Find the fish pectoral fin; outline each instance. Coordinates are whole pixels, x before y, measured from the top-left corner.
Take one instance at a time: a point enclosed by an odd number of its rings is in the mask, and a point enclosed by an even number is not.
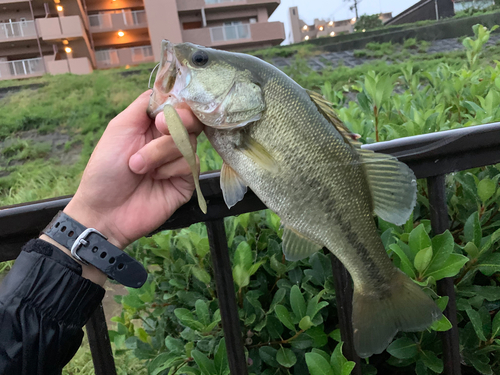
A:
[[[402,225],[407,221],[411,214],[416,203],[416,191],[417,189],[416,178],[412,170],[408,166],[389,155],[378,153],[368,150],[359,150],[366,173],[372,196],[374,213],[384,220],[397,225]]]
[[[188,163],[193,175],[199,206],[203,213],[207,214],[207,205],[200,188],[199,181],[199,173],[197,164],[195,151],[190,141],[188,133],[182,121],[174,107],[170,105],[165,105],[163,111],[165,116],[165,120],[170,134],[175,144]]]
[[[285,226],[282,239],[282,247],[285,258],[289,261],[297,261],[308,257],[320,250],[321,250],[323,246],[316,243],[294,230]]]
[[[220,183],[223,194],[224,200],[228,208],[230,208],[243,199],[244,196],[247,191],[247,186],[239,176],[229,165],[224,162],[222,166],[221,172]]]
[[[266,170],[275,173],[279,172],[279,166],[277,162],[271,154],[259,143],[249,135],[242,135],[241,143],[238,148],[244,155],[251,159],[257,164]]]

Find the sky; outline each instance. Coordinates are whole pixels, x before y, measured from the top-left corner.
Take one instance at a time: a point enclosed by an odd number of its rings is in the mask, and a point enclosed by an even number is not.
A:
[[[280,21],[284,23],[286,34],[288,39],[290,32],[288,9],[293,6],[298,6],[299,17],[307,23],[312,24],[315,18],[334,20],[342,20],[351,18],[355,15],[354,11],[349,10],[351,2],[344,2],[344,0],[281,0],[281,3],[270,18],[270,21]],[[358,15],[391,12],[395,16],[420,0],[361,0],[358,4]],[[287,40],[284,44],[288,44]]]

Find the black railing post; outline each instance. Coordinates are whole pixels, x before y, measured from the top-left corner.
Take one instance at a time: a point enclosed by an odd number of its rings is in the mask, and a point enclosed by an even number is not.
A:
[[[230,371],[232,375],[248,375],[247,364],[243,344],[242,334],[235,293],[234,283],[232,275],[232,269],[228,249],[223,219],[208,221],[204,224],[206,224],[215,279],[223,330],[226,343],[226,347]]]
[[[355,350],[354,346],[352,320],[352,297],[353,293],[351,277],[347,270],[339,260],[334,255],[330,253],[335,288],[335,292],[341,337],[344,344],[343,349],[344,356],[350,361],[354,361],[356,364],[352,374],[357,375],[361,375],[360,359]]]
[[[443,344],[444,373],[447,375],[461,375],[461,362],[459,344],[459,335],[457,323],[457,318],[456,299],[453,278],[446,278],[437,282],[437,291],[440,296],[449,296],[449,301],[444,313],[451,323],[453,328],[440,334]],[[449,222],[446,195],[445,175],[440,175],[427,178],[431,223],[434,235],[440,234],[449,229]]]
[[[116,371],[113,354],[109,338],[107,326],[102,304],[101,303],[91,316],[86,326],[87,334],[95,371],[95,375],[117,375]]]

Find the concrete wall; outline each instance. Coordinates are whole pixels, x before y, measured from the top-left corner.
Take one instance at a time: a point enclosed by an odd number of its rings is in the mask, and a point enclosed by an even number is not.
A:
[[[177,1],[175,0],[144,0],[144,6],[147,14],[149,26],[149,35],[155,58],[155,61],[159,61],[161,54],[161,42],[163,39],[167,39],[175,43],[179,43],[183,41],[182,37],[181,28],[178,16]]]
[[[150,36],[147,29],[140,29],[136,30],[130,30],[126,31],[124,37],[119,37],[117,33],[113,31],[114,32],[99,33],[93,35],[94,43],[95,47],[129,46],[138,45],[142,45],[149,44]]]
[[[86,0],[87,10],[90,13],[102,10],[115,10],[126,9],[135,8],[133,9],[142,8],[144,4],[142,0],[119,0],[113,1],[91,0]]]

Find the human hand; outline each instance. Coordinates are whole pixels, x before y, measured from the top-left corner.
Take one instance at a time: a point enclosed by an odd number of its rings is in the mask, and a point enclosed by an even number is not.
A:
[[[177,209],[191,198],[194,188],[193,178],[187,163],[178,150],[168,132],[163,113],[158,114],[154,122],[146,114],[150,90],[141,95],[126,109],[110,122],[93,153],[85,170],[78,190],[64,212],[85,226],[95,228],[108,237],[108,241],[122,249],[132,242],[157,228],[171,216]],[[189,109],[178,109],[179,114],[190,135],[193,146],[196,146],[196,137],[204,127]]]

